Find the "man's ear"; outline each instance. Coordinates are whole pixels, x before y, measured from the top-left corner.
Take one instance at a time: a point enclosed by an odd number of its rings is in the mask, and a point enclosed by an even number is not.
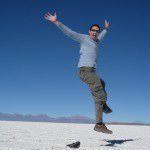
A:
[[[89,29],[89,35],[91,31]]]

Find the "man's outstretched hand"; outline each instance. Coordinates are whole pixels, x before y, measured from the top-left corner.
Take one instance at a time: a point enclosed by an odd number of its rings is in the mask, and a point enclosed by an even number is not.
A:
[[[58,27],[60,24],[59,20],[58,22],[57,19],[57,15],[55,11],[54,15],[52,15],[48,12],[47,12],[44,17],[45,19],[51,22],[56,24]]]
[[[48,12],[47,12],[44,17],[45,19],[51,22],[55,23],[57,20],[57,15],[55,11],[54,15],[52,15]]]
[[[106,19],[105,21],[105,28],[108,29],[109,29],[109,25],[110,26],[108,21]]]

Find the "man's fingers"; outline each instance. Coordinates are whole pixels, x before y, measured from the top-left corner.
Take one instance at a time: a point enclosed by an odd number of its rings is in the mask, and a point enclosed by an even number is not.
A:
[[[44,16],[48,17],[48,15],[46,13]]]
[[[44,17],[46,20],[51,20],[53,18],[57,18],[57,16],[55,15],[57,15],[55,11],[54,15],[52,15],[48,12],[47,12]]]
[[[49,20],[49,18],[45,16],[43,17],[47,20]]]
[[[44,18],[48,20],[50,20],[51,16],[50,16],[46,14],[45,14]]]
[[[53,16],[49,13],[46,13],[45,16],[47,17],[51,17]]]
[[[105,22],[105,24],[108,24],[109,23],[106,19]]]
[[[47,14],[46,15],[50,17],[52,15]]]
[[[105,21],[105,25],[109,26],[109,23],[106,19]]]
[[[46,13],[43,15],[48,17],[49,15]]]
[[[52,16],[48,11],[45,15],[45,16],[50,17]]]
[[[48,12],[47,13],[49,16],[53,16]]]
[[[47,18],[51,17],[45,14],[45,17]]]

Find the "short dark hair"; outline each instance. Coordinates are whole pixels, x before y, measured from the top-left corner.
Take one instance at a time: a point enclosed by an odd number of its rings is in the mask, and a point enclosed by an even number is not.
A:
[[[99,29],[100,32],[100,26],[97,24],[93,24],[92,26],[91,24],[90,30],[90,32],[93,26],[97,26]]]

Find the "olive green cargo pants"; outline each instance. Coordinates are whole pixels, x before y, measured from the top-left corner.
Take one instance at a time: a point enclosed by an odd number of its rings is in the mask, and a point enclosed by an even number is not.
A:
[[[78,68],[78,76],[81,80],[87,84],[92,94],[94,99],[95,109],[95,113],[96,123],[102,122],[103,120],[102,121],[103,109],[103,104],[106,102],[107,94],[103,86],[102,85],[101,81],[97,74],[96,73],[96,68],[92,67],[82,67]]]

